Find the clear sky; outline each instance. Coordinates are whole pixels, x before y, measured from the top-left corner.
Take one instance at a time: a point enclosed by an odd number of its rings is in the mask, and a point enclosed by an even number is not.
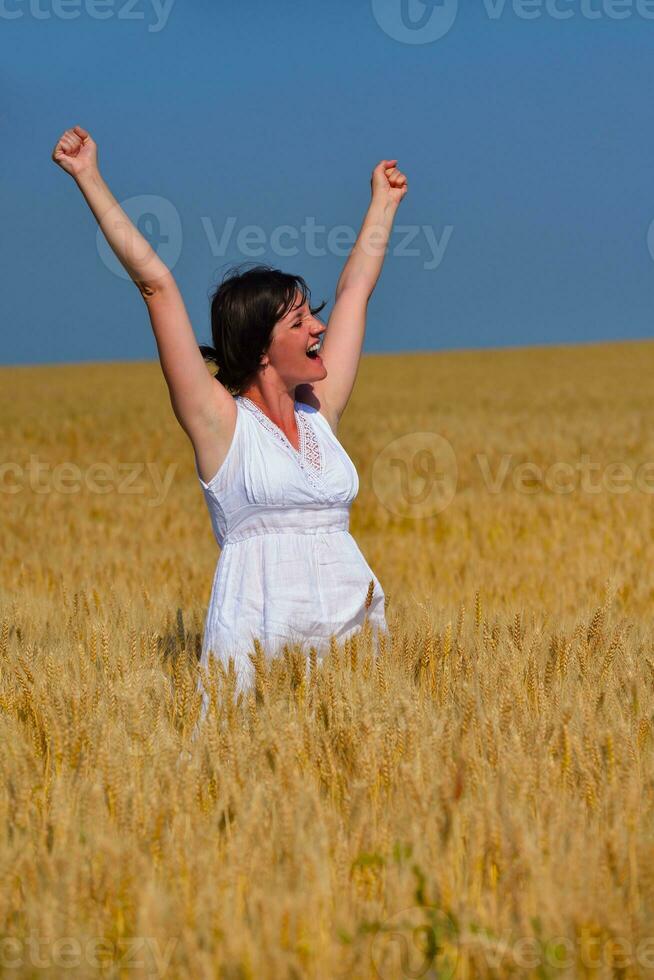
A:
[[[50,160],[55,141],[64,129],[82,124],[97,140],[102,173],[116,196],[173,269],[200,342],[209,342],[209,291],[233,263],[264,262],[305,276],[316,300],[328,299],[327,317],[349,238],[358,230],[369,202],[371,169],[383,158],[397,158],[409,181],[377,288],[369,304],[365,352],[450,349],[650,337],[654,328],[654,158],[653,93],[654,0],[368,0],[0,0],[2,178],[0,256],[3,272],[3,364],[155,359],[156,349],[145,307],[134,285],[120,274],[74,181]]]

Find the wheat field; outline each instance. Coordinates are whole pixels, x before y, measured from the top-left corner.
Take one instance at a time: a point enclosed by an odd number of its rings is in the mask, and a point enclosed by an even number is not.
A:
[[[385,589],[391,638],[374,657],[370,630],[333,649],[307,676],[297,649],[272,662],[256,649],[256,688],[235,702],[232,676],[213,669],[211,710],[198,735],[198,656],[217,552],[188,440],[173,415],[159,365],[145,362],[0,369],[2,456],[0,603],[0,975],[20,977],[366,978],[435,977],[637,977],[654,975],[654,576],[654,439],[650,383],[654,343],[625,343],[365,357],[338,435],[360,472],[360,492],[352,508],[351,531]]]

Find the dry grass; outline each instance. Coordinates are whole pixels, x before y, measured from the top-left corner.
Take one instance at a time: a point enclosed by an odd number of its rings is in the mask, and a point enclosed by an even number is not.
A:
[[[509,478],[500,493],[488,492],[477,456],[484,453],[494,473],[504,455],[545,466],[587,455],[600,469],[619,461],[634,470],[654,458],[649,382],[654,344],[626,344],[366,358],[339,435],[361,474],[350,527],[390,598],[391,642],[374,658],[369,631],[333,652],[307,679],[296,651],[272,663],[258,650],[256,688],[237,705],[230,695],[235,678],[213,671],[216,689],[207,725],[192,739],[198,715],[197,657],[217,552],[187,440],[173,416],[157,364],[2,369],[0,425],[6,460],[26,468],[31,454],[50,465],[109,463],[115,482],[118,462],[171,467],[172,481],[161,498],[145,472],[121,491],[64,493],[47,479],[40,494],[22,477],[3,472],[0,586],[0,974],[15,976],[142,976],[247,978],[648,976],[654,966],[654,702],[652,493],[632,486],[627,492],[520,492]],[[381,502],[373,461],[390,440],[434,430],[452,443],[458,469],[457,493],[448,507],[436,515],[396,517]]]

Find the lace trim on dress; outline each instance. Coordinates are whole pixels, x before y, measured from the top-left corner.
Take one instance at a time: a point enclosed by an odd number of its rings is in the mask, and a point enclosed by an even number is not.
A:
[[[286,448],[291,451],[313,485],[317,487],[321,486],[321,478],[323,474],[323,455],[315,430],[305,414],[294,409],[300,443],[299,451],[295,449],[281,429],[250,399],[246,396],[239,396],[240,400],[248,407],[265,428]]]
[[[322,475],[323,469],[323,460],[321,448],[314,429],[312,425],[303,412],[296,412],[296,418],[299,422],[300,444],[300,454],[307,464],[319,474]]]

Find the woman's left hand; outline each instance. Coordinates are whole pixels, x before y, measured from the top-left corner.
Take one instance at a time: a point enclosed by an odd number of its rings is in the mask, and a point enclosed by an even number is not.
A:
[[[398,160],[383,160],[372,170],[371,183],[372,196],[374,200],[379,200],[385,203],[399,204],[408,190],[407,178],[396,166]]]

